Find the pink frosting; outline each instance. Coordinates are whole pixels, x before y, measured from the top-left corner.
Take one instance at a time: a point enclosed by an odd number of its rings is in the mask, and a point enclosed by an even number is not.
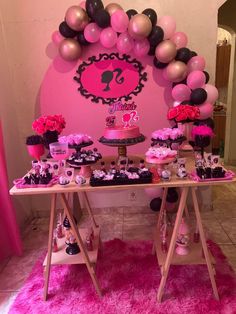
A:
[[[171,150],[170,148],[164,147],[151,147],[146,153],[145,155],[150,158],[155,158],[160,159],[162,160],[167,158],[176,157],[177,153],[177,151],[175,150]]]
[[[121,126],[115,126],[113,127],[109,127],[105,128],[103,136],[104,136],[104,138],[112,140],[113,139],[122,139],[135,138],[139,136],[140,136],[140,131],[138,126],[131,126],[127,127]]]
[[[157,130],[152,133],[152,138],[154,139],[167,140],[169,139],[174,140],[178,138],[183,136],[183,132],[178,128],[165,128]]]
[[[78,145],[83,143],[87,143],[92,141],[92,139],[89,135],[85,134],[70,134],[70,135],[59,137],[59,142],[62,143],[68,143],[70,145]]]

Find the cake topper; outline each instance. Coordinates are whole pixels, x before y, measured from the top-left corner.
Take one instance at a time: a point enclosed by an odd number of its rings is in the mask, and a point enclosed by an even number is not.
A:
[[[115,124],[116,116],[109,116],[107,117],[106,118],[106,126],[109,127],[116,125]]]
[[[122,122],[124,123],[124,127],[128,127],[131,126],[131,121],[137,122],[139,119],[139,115],[138,117],[137,112],[138,111],[134,110],[129,113],[125,113],[122,117]]]

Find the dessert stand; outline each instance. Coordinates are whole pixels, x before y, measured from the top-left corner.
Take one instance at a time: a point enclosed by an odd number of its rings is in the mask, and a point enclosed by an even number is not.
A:
[[[187,137],[184,136],[180,137],[176,139],[172,140],[172,139],[163,140],[159,139],[155,139],[153,138],[151,139],[152,143],[151,146],[154,146],[158,144],[161,146],[165,144],[168,147],[172,149],[172,145],[174,144],[178,144],[181,145],[185,140],[186,142],[186,138]]]

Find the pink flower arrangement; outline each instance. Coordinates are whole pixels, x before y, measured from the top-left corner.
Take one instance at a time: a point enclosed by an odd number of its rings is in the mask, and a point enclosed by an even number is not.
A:
[[[32,125],[33,130],[38,134],[41,135],[47,132],[48,131],[57,131],[58,134],[60,134],[65,127],[66,123],[64,117],[61,116],[63,115],[49,115],[47,116],[42,116],[35,120]]]
[[[199,125],[201,126],[197,126],[192,129],[192,137],[195,138],[195,136],[210,137],[211,139],[214,135],[214,134],[213,130],[209,127],[205,125]]]

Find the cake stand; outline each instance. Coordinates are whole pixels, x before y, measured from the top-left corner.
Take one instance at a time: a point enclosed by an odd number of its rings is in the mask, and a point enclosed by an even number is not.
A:
[[[151,164],[155,164],[157,166],[157,170],[160,177],[161,177],[162,171],[166,168],[164,167],[171,163],[177,158],[175,157],[171,157],[163,159],[159,159],[154,157],[146,157],[146,162]]]
[[[154,146],[158,144],[161,145],[166,144],[166,146],[172,149],[172,144],[177,144],[181,145],[185,140],[186,142],[186,138],[187,137],[183,136],[181,137],[180,137],[176,139],[172,140],[172,139],[163,140],[159,139],[153,139],[153,138],[151,139],[152,143],[151,145]]]
[[[89,142],[78,144],[70,145],[69,143],[68,147],[71,149],[75,149],[76,151],[76,153],[78,153],[82,150],[80,149],[84,147],[91,146],[93,143],[93,141],[89,141]]]

